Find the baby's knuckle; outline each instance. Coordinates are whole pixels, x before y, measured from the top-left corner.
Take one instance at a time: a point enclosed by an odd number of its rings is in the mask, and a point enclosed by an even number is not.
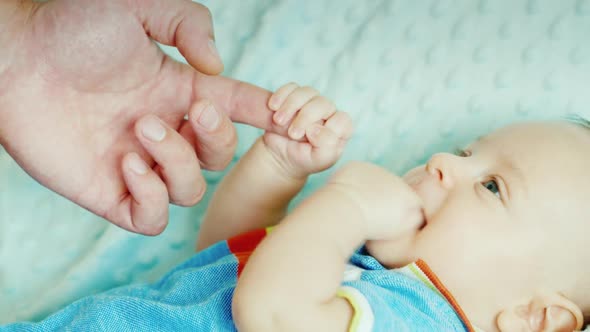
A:
[[[301,87],[301,89],[306,92],[315,96],[315,95],[319,95],[319,91],[314,88],[310,86],[305,86]]]
[[[331,99],[323,95],[319,95],[314,98],[316,98],[327,105],[331,105],[330,106],[334,105]]]
[[[340,115],[342,125],[348,129],[352,129],[353,125],[353,121],[351,116],[347,113],[343,112],[339,112],[339,117]]]
[[[318,95],[313,98],[313,101],[318,103],[323,108],[333,109],[335,108],[332,103],[331,100],[326,97],[321,95]]]
[[[277,91],[277,93],[280,93],[289,95],[301,88],[297,83],[293,82],[290,82],[280,87]]]

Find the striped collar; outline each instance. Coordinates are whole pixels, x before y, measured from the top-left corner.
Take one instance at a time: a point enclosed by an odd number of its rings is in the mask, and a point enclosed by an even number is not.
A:
[[[484,332],[483,330],[476,327],[471,323],[462,309],[452,295],[425,262],[419,259],[415,262],[398,269],[393,270],[417,280],[421,282],[426,286],[431,289],[442,297],[446,299],[448,303],[452,306],[466,328],[470,332]]]

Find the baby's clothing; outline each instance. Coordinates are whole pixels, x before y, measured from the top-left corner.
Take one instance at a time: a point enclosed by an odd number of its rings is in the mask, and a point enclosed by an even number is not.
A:
[[[269,230],[256,230],[216,244],[197,254],[171,271],[156,283],[125,286],[81,299],[38,323],[16,323],[2,327],[1,331],[60,331],[64,330],[89,331],[235,331],[231,310],[232,297],[238,278],[254,249],[264,238]],[[423,261],[418,261],[401,269],[387,270],[377,261],[361,249],[352,256],[343,277],[343,283],[337,294],[350,302],[354,312],[349,331],[359,332],[370,331],[476,331],[454,300]]]

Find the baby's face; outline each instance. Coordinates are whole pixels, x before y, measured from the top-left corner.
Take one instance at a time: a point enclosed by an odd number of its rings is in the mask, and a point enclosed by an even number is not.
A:
[[[587,242],[590,231],[590,145],[590,130],[567,123],[531,123],[509,126],[486,136],[468,146],[463,154],[456,155],[443,153],[432,156],[428,163],[409,171],[404,178],[423,200],[427,224],[401,246],[395,241],[372,242],[367,245],[370,252],[383,263],[393,268],[419,258],[424,259],[447,287],[475,324],[485,329],[495,330],[495,315],[503,309],[513,307],[533,293],[548,289],[569,295],[579,277],[590,272],[586,269],[588,258]]]

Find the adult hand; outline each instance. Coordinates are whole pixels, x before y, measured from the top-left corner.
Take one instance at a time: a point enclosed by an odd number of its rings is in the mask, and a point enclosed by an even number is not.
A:
[[[14,159],[33,177],[47,187],[125,229],[149,235],[159,234],[166,227],[169,202],[184,206],[197,204],[206,189],[200,169],[221,170],[230,162],[236,144],[236,135],[231,120],[251,124],[264,129],[272,129],[271,112],[265,106],[270,95],[266,90],[220,76],[206,76],[221,73],[223,65],[215,49],[211,16],[206,7],[187,0],[55,0],[44,3],[34,3],[29,0],[11,0],[0,3],[0,142]],[[177,47],[192,67],[173,61],[160,50],[153,40]]]

